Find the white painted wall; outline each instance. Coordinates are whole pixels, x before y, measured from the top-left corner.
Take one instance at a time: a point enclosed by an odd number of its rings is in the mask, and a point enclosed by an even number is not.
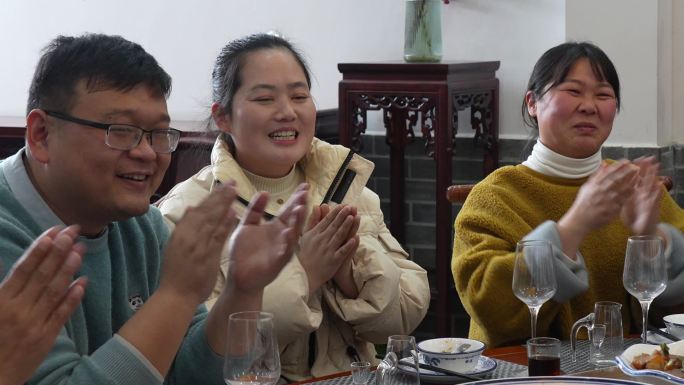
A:
[[[672,29],[673,23],[672,4],[672,0],[658,0],[657,37],[658,50],[657,63],[658,67],[657,76],[658,97],[657,102],[657,144],[662,145],[669,144],[672,138],[673,120],[672,110],[673,92],[673,36]]]
[[[621,80],[622,102],[622,110],[616,119],[613,132],[608,143],[630,146],[649,144],[655,145],[657,136],[658,64],[658,38],[657,34],[658,8],[657,1],[623,0],[571,0],[566,3],[566,29],[568,39],[591,40],[605,51],[615,65]],[[619,8],[619,16],[615,13]]]
[[[0,122],[22,122],[28,87],[41,47],[58,34],[79,34],[87,31],[122,35],[141,44],[154,55],[174,79],[169,108],[175,123],[184,129],[197,129],[209,110],[210,74],[216,54],[228,40],[253,32],[277,30],[291,39],[308,57],[314,76],[313,92],[319,108],[337,107],[338,62],[402,59],[404,0],[199,0],[194,2],[177,0],[59,0],[3,0],[0,15],[0,24],[5,32],[0,37]],[[569,38],[591,40],[603,47],[616,64],[623,83],[624,109],[618,118],[609,143],[617,145],[664,145],[674,140],[684,143],[684,97],[683,84],[684,0],[451,0],[451,4],[443,6],[443,54],[445,60],[500,60],[500,137],[505,138],[528,137],[520,117],[522,95],[533,64],[545,50]],[[668,7],[672,15],[670,30],[671,43],[659,43],[659,38]],[[669,48],[671,54],[670,75],[659,56]],[[371,117],[371,130],[381,130],[379,116]],[[670,96],[658,81],[671,84]]]
[[[500,136],[506,138],[528,138],[530,129],[523,125],[521,115],[521,107],[525,89],[534,63],[545,50],[564,41],[565,13],[565,0],[513,0],[489,1],[475,0],[469,1],[455,0],[444,9],[443,22],[444,58],[458,60],[501,60],[501,65],[496,75],[500,80]]]
[[[672,51],[673,64],[672,89],[672,140],[676,143],[684,143],[684,1],[680,0],[676,0],[672,2],[672,18],[673,22],[672,27],[673,38]]]
[[[682,72],[684,61],[684,30],[684,0],[654,0],[650,1],[634,0],[572,0],[566,2],[566,33],[568,39],[591,40],[603,48],[616,65],[621,80],[623,109],[616,120],[613,133],[608,140],[608,144],[630,146],[663,146],[684,141],[684,114],[682,110],[684,78]]]
[[[122,35],[141,44],[158,59],[174,80],[169,108],[174,120],[191,121],[203,120],[208,110],[210,74],[214,59],[222,46],[229,40],[248,33],[276,29],[292,39],[308,56],[315,78],[313,91],[319,108],[337,107],[337,84],[341,78],[337,68],[337,62],[386,60],[397,60],[403,58],[404,0],[220,0],[206,1],[122,0],[115,1],[81,0],[3,0],[0,15],[0,23],[6,33],[0,34],[0,117],[13,117],[19,122],[24,114],[28,86],[41,48],[57,34],[78,34],[88,31]],[[522,94],[533,63],[545,49],[564,40],[564,0],[453,0],[443,7],[443,58],[454,60],[500,60],[500,129],[502,137],[526,136],[527,131],[522,126],[519,109]],[[193,124],[185,124],[184,128],[193,128]]]

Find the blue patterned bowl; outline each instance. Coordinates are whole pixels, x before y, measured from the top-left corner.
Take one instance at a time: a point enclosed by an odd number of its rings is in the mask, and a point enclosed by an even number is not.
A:
[[[417,348],[422,361],[430,365],[457,372],[467,372],[473,369],[477,364],[480,356],[485,348],[485,344],[479,341],[465,338],[438,338],[423,341],[417,344]],[[465,344],[471,345],[468,348],[460,352],[457,350]]]

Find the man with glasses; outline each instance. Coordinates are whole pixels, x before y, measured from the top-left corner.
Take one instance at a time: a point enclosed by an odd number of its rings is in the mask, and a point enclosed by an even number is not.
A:
[[[223,384],[221,369],[228,315],[235,311],[260,309],[263,289],[289,260],[304,219],[306,187],[302,186],[276,219],[260,223],[267,197],[264,193],[256,196],[231,240],[232,282],[209,314],[202,303],[211,291],[218,272],[220,253],[235,219],[231,206],[236,194],[231,184],[216,187],[208,199],[186,213],[171,238],[158,210],[149,206],[149,199],[160,184],[181,133],[171,127],[165,99],[170,91],[171,80],[154,58],[137,45],[117,36],[91,34],[78,37],[58,37],[49,44],[39,61],[30,87],[26,123],[26,147],[0,164],[0,263],[10,267],[42,232],[54,226],[79,225],[80,235],[77,239],[85,248],[82,265],[75,277],[88,276],[88,288],[82,302],[63,329],[50,352],[32,377],[31,384],[161,384],[165,377],[168,384]],[[46,285],[40,294],[57,304],[67,294],[62,286]]]
[[[150,145],[155,152],[159,154],[165,154],[172,153],[176,149],[180,136],[180,131],[172,128],[163,129],[147,130],[136,126],[121,124],[108,124],[100,123],[74,117],[70,115],[55,111],[45,110],[46,115],[70,122],[97,128],[102,129],[107,131],[105,141],[106,145],[112,148],[125,151],[133,149],[139,145],[143,135],[148,135],[149,139]]]

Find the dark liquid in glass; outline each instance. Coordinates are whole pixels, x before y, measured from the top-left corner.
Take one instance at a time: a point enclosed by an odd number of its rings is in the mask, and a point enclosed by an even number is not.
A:
[[[556,376],[561,374],[560,367],[560,357],[538,356],[533,357],[528,357],[528,370],[529,376]]]

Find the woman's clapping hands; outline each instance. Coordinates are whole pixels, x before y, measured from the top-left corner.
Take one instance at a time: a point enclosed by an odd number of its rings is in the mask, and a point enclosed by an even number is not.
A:
[[[650,235],[656,232],[659,221],[660,204],[663,197],[663,186],[658,176],[659,168],[659,164],[653,157],[635,159],[634,164],[639,167],[638,179],[634,186],[634,193],[625,201],[621,211],[621,218],[625,226],[629,228],[634,235]]]
[[[262,221],[264,210],[268,201],[268,195],[264,193],[257,194],[252,200],[238,227],[233,233],[230,239],[229,250],[230,266],[229,271],[233,285],[242,292],[259,291],[274,280],[280,271],[291,258],[296,247],[304,225],[308,190],[309,186],[305,184],[301,184],[275,217],[267,222]]]
[[[342,266],[348,266],[359,245],[359,240],[356,234],[360,225],[360,221],[355,207],[344,205],[339,205],[332,208],[325,204],[314,208],[305,231],[300,241],[300,250],[298,254],[300,262],[306,271],[309,279],[309,292],[312,293],[336,275]],[[344,289],[347,285],[343,284],[339,286]]]
[[[587,233],[609,223],[619,215],[623,205],[634,193],[634,186],[638,179],[638,168],[625,159],[611,164],[604,163],[587,181],[581,188],[569,211],[564,217],[571,219],[573,227]]]
[[[623,224],[634,234],[638,235],[654,233],[659,222],[659,211],[663,193],[662,184],[658,176],[659,165],[653,157],[636,159],[633,163],[627,160],[622,160],[611,164],[605,163],[594,173],[580,189],[577,196],[570,209],[558,222],[558,228],[562,241],[564,253],[569,257],[574,259],[578,248],[585,236],[591,231],[606,225],[618,217],[622,220]]]

